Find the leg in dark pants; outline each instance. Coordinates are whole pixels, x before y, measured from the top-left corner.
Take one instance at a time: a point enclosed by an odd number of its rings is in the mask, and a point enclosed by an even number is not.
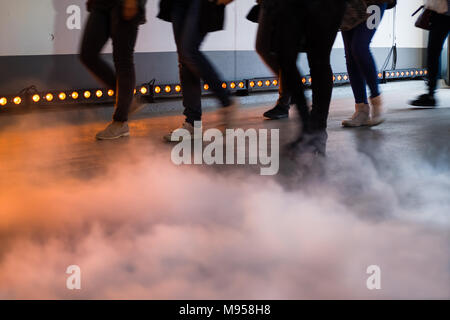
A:
[[[136,20],[128,21],[123,20],[121,16],[119,5],[110,11],[94,10],[89,16],[84,33],[81,47],[80,58],[85,65],[103,84],[109,88],[116,88],[116,110],[114,116],[114,121],[125,122],[128,120],[128,113],[133,97],[133,92],[135,87],[134,48],[136,42],[138,30],[138,24]],[[111,36],[113,43],[113,54],[116,73],[111,66],[100,57],[100,52]]]
[[[201,101],[201,78],[206,82],[219,100],[223,107],[231,106],[231,101],[229,92],[222,87],[222,83],[217,72],[205,56],[200,50],[200,46],[207,33],[201,32],[199,24],[201,0],[186,1],[182,0],[175,0],[172,14],[173,28],[179,58],[180,78],[183,94],[183,103],[185,110],[186,122],[192,124],[196,121],[200,121],[202,116]]]
[[[434,96],[437,86],[437,82],[439,78],[440,58],[444,43],[449,33],[450,29],[450,16],[435,13],[432,18],[432,29],[430,30],[428,46],[427,53],[427,63],[429,74],[428,80],[429,94],[432,96]]]
[[[272,43],[271,38],[273,30],[274,21],[273,20],[273,16],[266,12],[262,6],[260,11],[259,24],[257,35],[256,46],[256,50],[262,59],[272,71],[275,75],[280,76],[280,67],[277,57],[273,52],[271,44]],[[285,107],[288,109],[290,104],[291,96],[290,94],[283,84],[281,77],[280,77],[279,90],[279,98],[277,102],[277,105]]]

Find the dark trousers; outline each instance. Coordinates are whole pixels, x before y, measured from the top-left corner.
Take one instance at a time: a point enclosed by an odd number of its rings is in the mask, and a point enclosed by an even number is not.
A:
[[[116,121],[124,122],[128,120],[128,112],[133,99],[134,91],[136,84],[136,79],[134,61],[134,52],[138,31],[138,23],[136,19],[129,21],[125,21],[121,16],[121,11],[119,6],[109,10],[95,10],[90,13],[84,32],[81,47],[80,58],[84,65],[107,87],[116,89],[116,107],[113,119]],[[100,56],[101,51],[110,37],[112,39],[113,51],[113,55],[115,70],[105,61]]]
[[[176,43],[179,62],[180,79],[183,95],[184,114],[187,122],[192,124],[195,121],[200,121],[202,116],[201,97],[202,88],[201,85],[201,79],[208,84],[212,91],[219,100],[222,106],[226,107],[231,105],[230,95],[228,91],[221,86],[223,82],[214,68],[204,54],[200,51],[200,47],[207,33],[200,31],[200,14],[201,0],[193,0],[189,1],[181,0],[174,0],[172,12],[172,19],[173,31]]]
[[[428,77],[428,81],[429,93],[433,96],[435,92],[437,87],[437,82],[439,78],[440,70],[440,58],[444,43],[449,33],[450,29],[450,16],[435,13],[432,17],[431,24],[431,28],[429,38],[427,53],[427,66],[429,74]]]
[[[274,23],[274,16],[266,13],[263,6],[260,10],[260,15],[258,23],[259,24],[257,33],[256,46],[256,50],[262,59],[275,75],[280,76],[280,66],[277,57],[273,52],[271,45],[271,37],[272,27]],[[291,99],[291,95],[285,87],[281,77],[280,77],[279,86],[279,98],[277,102],[277,106],[282,106],[288,109],[290,104]]]
[[[351,30],[342,32],[345,50],[347,68],[356,104],[363,103],[368,104],[366,85],[369,87],[372,99],[380,95],[379,86],[378,71],[370,49],[371,42],[376,32],[377,28],[371,29],[367,27],[367,22],[363,22]],[[381,18],[383,17],[387,4],[380,5]]]
[[[302,2],[302,8],[295,8],[284,14],[282,23],[278,34],[281,39],[281,44],[278,50],[282,79],[286,87],[292,94],[292,102],[296,104],[301,118],[304,133],[326,129],[333,86],[333,74],[330,61],[331,51],[341,24],[346,6],[345,0],[323,0],[321,1],[308,1]],[[302,32],[306,36],[307,54],[312,80],[313,105],[311,111],[309,110],[304,93],[304,87],[301,82],[302,77],[297,67],[298,50],[299,46],[299,36]],[[297,34],[292,30],[298,30]]]

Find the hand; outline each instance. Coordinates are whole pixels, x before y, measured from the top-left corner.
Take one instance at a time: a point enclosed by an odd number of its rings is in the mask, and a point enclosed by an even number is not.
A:
[[[123,18],[126,20],[132,20],[138,13],[138,0],[124,0],[123,9]]]
[[[217,5],[227,5],[235,0],[217,0]]]

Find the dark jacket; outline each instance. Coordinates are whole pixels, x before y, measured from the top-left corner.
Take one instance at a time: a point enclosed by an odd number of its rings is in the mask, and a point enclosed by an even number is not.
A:
[[[218,5],[211,1],[207,0],[202,0],[201,12],[200,23],[200,28],[202,32],[213,32],[223,30],[224,26],[225,10],[225,5]],[[168,22],[172,22],[171,15],[172,17],[172,7],[174,0],[160,0],[160,11],[157,17],[163,20]]]
[[[123,0],[87,0],[86,7],[87,5],[87,10],[90,12],[95,9],[104,10],[110,10],[118,5],[122,5]],[[136,18],[139,24],[143,24],[146,23],[146,6],[147,0],[138,0],[139,10],[138,16]]]

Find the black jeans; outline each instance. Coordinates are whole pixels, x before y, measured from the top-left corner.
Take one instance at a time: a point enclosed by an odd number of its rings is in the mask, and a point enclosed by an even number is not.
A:
[[[346,0],[311,0],[300,3],[296,7],[285,10],[278,35],[281,39],[278,52],[282,78],[283,83],[292,94],[292,102],[296,104],[300,115],[304,132],[326,130],[333,85],[333,74],[330,61],[331,51],[341,24],[346,7]],[[298,56],[299,38],[302,33],[306,36],[307,53],[312,81],[313,104],[310,112],[307,104],[302,83],[302,77],[296,65]]]
[[[439,78],[440,70],[440,58],[444,43],[449,33],[450,29],[450,16],[434,13],[431,22],[432,22],[430,31],[429,38],[427,53],[427,66],[429,73],[428,79],[428,83],[429,91],[430,95],[434,95],[437,87],[437,82]]]
[[[179,62],[180,79],[183,95],[184,114],[187,122],[193,124],[194,121],[200,121],[202,116],[201,97],[202,88],[201,85],[202,78],[219,100],[223,107],[227,107],[231,105],[230,92],[222,87],[222,82],[218,74],[210,62],[200,50],[200,47],[206,35],[206,33],[200,31],[200,12],[201,0],[174,0],[172,15],[172,19],[173,31],[176,43]]]
[[[280,66],[277,57],[273,52],[271,46],[271,37],[272,27],[274,23],[274,16],[269,14],[265,12],[264,7],[261,7],[260,11],[260,15],[258,23],[259,24],[257,33],[256,46],[256,50],[262,59],[275,75],[280,76],[280,70]],[[281,77],[280,77],[279,86],[279,98],[276,105],[282,106],[288,109],[290,104],[291,98],[291,94],[285,87]]]
[[[84,32],[81,47],[80,58],[84,65],[107,87],[116,89],[116,109],[113,118],[116,121],[124,122],[128,120],[129,109],[133,99],[134,91],[136,84],[136,79],[134,61],[134,52],[138,31],[139,24],[137,20],[125,21],[121,15],[122,13],[119,5],[110,10],[95,10],[90,13]],[[112,38],[113,52],[115,71],[100,56],[101,51],[109,38]]]

